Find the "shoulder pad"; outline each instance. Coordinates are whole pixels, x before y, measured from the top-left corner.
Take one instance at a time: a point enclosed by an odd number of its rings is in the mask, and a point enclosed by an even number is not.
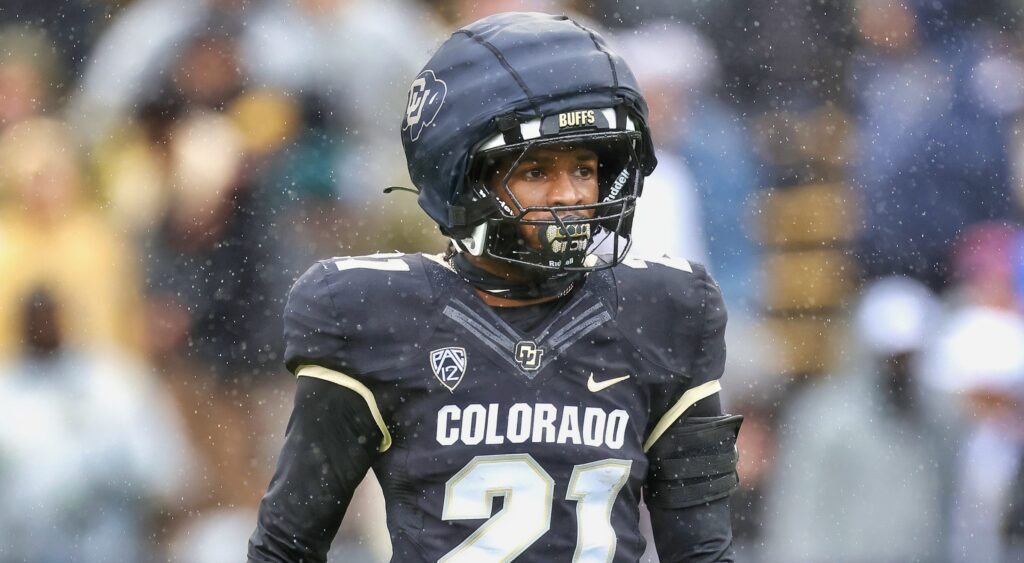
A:
[[[727,316],[720,290],[702,265],[684,260],[664,257],[653,259],[628,258],[613,269],[617,306],[616,322],[624,336],[644,358],[673,373],[685,375],[691,387],[719,378],[724,368],[725,351],[724,332]]]
[[[285,364],[294,373],[301,365],[318,365],[350,375],[363,374],[399,365],[411,360],[413,350],[428,335],[437,311],[435,304],[437,294],[425,272],[422,255],[377,254],[368,256],[335,258],[318,262],[308,269],[292,286],[284,314]]]

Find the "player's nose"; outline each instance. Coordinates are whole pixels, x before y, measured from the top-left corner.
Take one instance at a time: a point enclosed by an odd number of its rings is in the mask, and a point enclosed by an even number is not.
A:
[[[574,180],[570,172],[564,171],[559,171],[552,179],[547,192],[549,206],[557,206],[580,205],[583,199],[583,192]]]

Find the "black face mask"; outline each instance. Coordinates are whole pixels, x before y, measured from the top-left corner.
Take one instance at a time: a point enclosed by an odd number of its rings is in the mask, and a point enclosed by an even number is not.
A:
[[[487,271],[471,263],[464,253],[455,253],[450,258],[450,263],[457,273],[468,283],[474,287],[489,294],[515,300],[526,300],[567,295],[585,279],[585,272],[571,271],[552,272],[548,271],[525,272],[528,277],[524,280],[512,281]]]
[[[628,252],[634,209],[643,185],[641,158],[636,151],[637,140],[633,132],[616,132],[533,140],[481,152],[471,158],[468,174],[474,187],[458,208],[457,215],[465,225],[476,225],[474,229],[445,233],[457,240],[461,249],[526,269],[539,269],[551,272],[570,271],[588,272],[611,267],[620,262]],[[517,199],[510,185],[511,177],[517,165],[533,150],[546,147],[577,148],[592,151],[597,157],[597,201],[577,205],[525,205]],[[536,247],[525,244],[520,229],[529,224],[538,230],[540,245]],[[495,174],[503,168],[505,177],[495,178]],[[482,222],[486,222],[486,235],[480,232]],[[498,196],[502,189],[507,197]],[[496,178],[498,185],[492,186]]]

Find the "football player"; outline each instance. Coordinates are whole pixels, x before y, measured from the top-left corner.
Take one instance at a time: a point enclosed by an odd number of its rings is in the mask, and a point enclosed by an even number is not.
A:
[[[388,254],[326,260],[314,265],[293,285],[285,313],[286,364],[298,378],[297,396],[277,469],[259,509],[258,528],[249,542],[250,562],[323,561],[356,487],[371,467],[383,488],[394,559],[399,562],[598,561],[637,562],[646,548],[639,527],[641,498],[650,509],[656,547],[662,561],[732,561],[728,496],[737,484],[735,442],[741,418],[723,414],[718,397],[723,369],[725,312],[720,291],[702,266],[679,259],[627,259],[632,216],[644,179],[656,165],[648,129],[646,104],[628,67],[596,32],[566,17],[511,12],[486,18],[454,32],[412,82],[401,137],[421,206],[453,242],[443,256]]]

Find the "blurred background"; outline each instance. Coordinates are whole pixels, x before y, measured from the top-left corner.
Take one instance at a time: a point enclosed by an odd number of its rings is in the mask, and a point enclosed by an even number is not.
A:
[[[456,27],[499,10],[535,10],[575,14],[607,32],[646,90],[660,161],[638,209],[636,253],[677,255],[707,263],[723,289],[731,315],[725,393],[729,411],[746,415],[741,439],[741,491],[732,499],[739,560],[759,562],[1024,562],[1024,232],[1020,224],[1024,191],[1024,3],[1019,0],[576,0],[3,0],[0,20],[0,562],[178,561],[194,563],[240,561],[290,413],[294,382],[281,363],[281,310],[290,283],[316,258],[384,251],[440,251],[445,244],[408,194],[381,195],[383,186],[409,185],[398,134],[408,84],[436,46]],[[331,557],[336,561],[384,561],[390,553],[377,486],[368,482],[353,505]]]

